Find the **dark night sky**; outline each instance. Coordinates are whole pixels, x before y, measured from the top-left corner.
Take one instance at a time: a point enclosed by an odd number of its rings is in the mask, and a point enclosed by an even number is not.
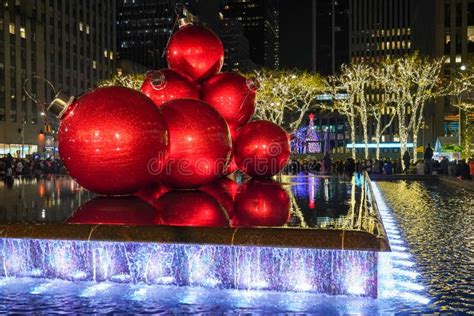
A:
[[[311,30],[312,24],[312,0],[280,0],[280,62],[281,68],[298,68],[311,70],[312,66],[311,50],[312,50]]]

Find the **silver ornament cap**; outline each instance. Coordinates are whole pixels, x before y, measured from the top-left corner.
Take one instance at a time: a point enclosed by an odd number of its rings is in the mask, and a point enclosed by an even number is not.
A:
[[[69,106],[73,103],[74,99],[75,98],[62,91],[59,91],[54,98],[47,108],[47,111],[51,113],[60,119],[64,114]]]

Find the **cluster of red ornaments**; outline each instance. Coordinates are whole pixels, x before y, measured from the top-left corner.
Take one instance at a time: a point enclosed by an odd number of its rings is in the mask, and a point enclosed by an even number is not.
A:
[[[193,25],[184,25],[170,39],[167,52],[168,69],[149,71],[141,88],[142,93],[123,87],[110,87],[95,89],[76,99],[71,99],[64,110],[56,113],[61,119],[58,138],[60,155],[70,174],[85,188],[104,195],[116,195],[131,194],[154,182],[159,182],[172,188],[185,189],[198,188],[238,169],[253,177],[269,177],[280,172],[289,158],[290,151],[287,133],[277,125],[268,121],[250,121],[255,111],[255,100],[258,84],[255,79],[248,79],[236,73],[227,72],[219,73],[224,60],[224,48],[217,35],[206,27]],[[53,110],[58,107],[52,102]]]

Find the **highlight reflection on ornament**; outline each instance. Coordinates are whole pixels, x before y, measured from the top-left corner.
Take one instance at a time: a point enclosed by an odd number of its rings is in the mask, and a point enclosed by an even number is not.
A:
[[[290,215],[290,200],[287,192],[278,182],[271,180],[251,180],[241,186],[240,192],[237,196],[234,206],[234,216],[232,219],[232,227],[245,226],[282,226],[288,222]]]
[[[223,177],[207,185],[200,188],[199,190],[203,191],[215,198],[227,212],[229,218],[233,218],[234,208],[234,203],[237,193],[239,186],[236,182],[226,177]]]
[[[229,220],[225,209],[221,206],[217,200],[207,193],[197,190],[189,191],[171,191],[165,194],[152,204],[157,211],[155,220],[155,224],[177,226],[206,227],[225,227],[229,226]]]

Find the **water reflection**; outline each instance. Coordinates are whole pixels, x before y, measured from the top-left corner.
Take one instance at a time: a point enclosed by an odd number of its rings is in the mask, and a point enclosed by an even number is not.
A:
[[[200,190],[194,190],[190,191],[169,191],[152,204],[157,212],[157,216],[155,220],[155,224],[175,226],[210,227],[225,227],[229,226],[229,219],[226,211],[219,202],[210,195]]]
[[[97,224],[120,225],[149,225],[154,224],[157,211],[152,206],[140,198],[132,196],[110,197],[102,196],[98,196],[80,206],[76,212],[67,221],[68,223],[75,224]]]
[[[19,222],[38,223],[53,223],[64,222],[82,203],[91,199],[95,194],[82,189],[74,180],[67,176],[50,176],[42,178],[10,178],[11,184],[0,180],[0,222],[5,223]]]
[[[76,211],[68,223],[151,225],[229,227],[246,226],[261,226],[328,229],[363,230],[378,235],[384,230],[379,227],[376,210],[367,195],[367,189],[363,176],[357,175],[351,178],[345,178],[300,174],[296,176],[283,176],[277,181],[250,181],[239,183],[227,178],[223,178],[211,184],[194,191],[173,191],[159,184],[153,185],[135,194],[135,198],[98,198],[90,201],[96,195],[82,189],[75,181],[65,175],[36,180],[17,179],[10,190],[3,184],[0,194],[3,202],[0,206],[0,222],[6,223],[21,222],[33,223],[44,222],[64,223]],[[152,220],[150,211],[142,212],[143,202],[149,203],[156,212]]]
[[[235,213],[232,222],[232,226],[281,226],[286,225],[290,217],[290,200],[287,191],[277,182],[272,180],[260,181],[256,180],[243,184],[237,197],[235,203]]]

